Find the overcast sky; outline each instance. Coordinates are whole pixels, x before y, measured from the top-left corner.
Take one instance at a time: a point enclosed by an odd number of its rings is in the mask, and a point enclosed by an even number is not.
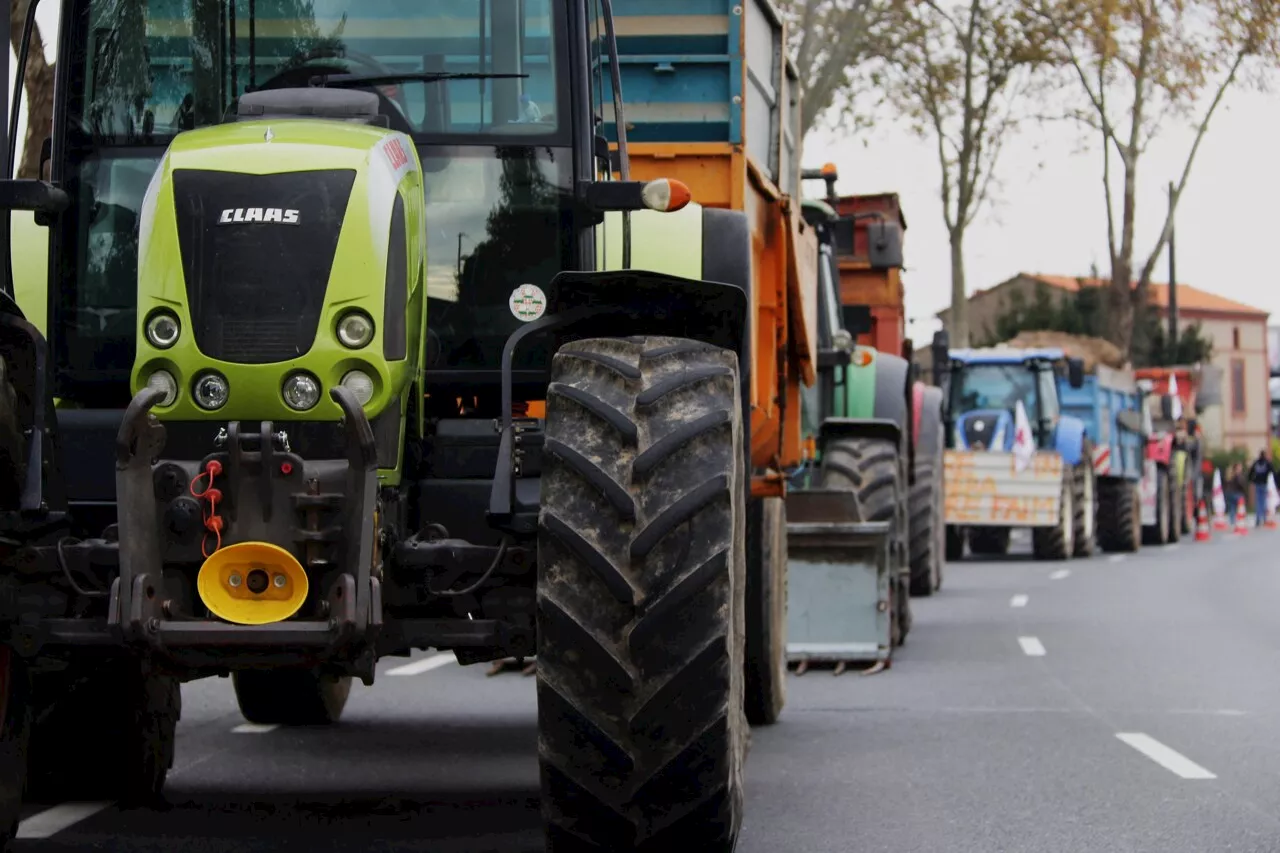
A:
[[[1200,149],[1177,215],[1177,280],[1280,315],[1280,294],[1275,271],[1280,251],[1279,217],[1267,212],[1280,196],[1280,160],[1276,155],[1280,116],[1280,94],[1261,94],[1240,90],[1225,98]],[[1024,271],[1087,276],[1093,263],[1107,275],[1106,217],[1101,178],[1101,149],[1073,126],[1059,123],[1012,138],[1004,150],[998,173],[1003,185],[995,202],[981,213],[965,239],[968,292],[991,286]],[[939,325],[933,315],[950,301],[950,263],[947,236],[941,213],[939,164],[932,141],[921,141],[898,123],[883,123],[861,138],[815,131],[805,142],[805,166],[819,166],[829,161],[838,165],[840,193],[898,192],[908,225],[904,246],[908,332],[917,346],[926,345]],[[1193,138],[1188,128],[1169,125],[1140,162],[1138,198],[1138,250],[1135,267],[1146,258],[1163,223],[1169,181],[1178,178]],[[1167,254],[1160,259],[1154,281],[1167,281]]]
[[[1247,303],[1280,316],[1280,293],[1275,270],[1280,252],[1280,218],[1268,212],[1280,195],[1280,160],[1276,155],[1280,126],[1280,94],[1259,94],[1238,90],[1225,99],[1198,154],[1194,170],[1178,210],[1177,267],[1179,281]],[[998,171],[1003,187],[971,228],[965,243],[969,291],[992,286],[1022,271],[1087,276],[1092,263],[1107,274],[1106,220],[1102,193],[1100,148],[1072,125],[1058,124],[1020,134],[1006,145]],[[903,124],[887,121],[859,136],[816,131],[805,142],[805,166],[834,162],[840,171],[839,193],[898,192],[908,224],[905,245],[908,333],[918,346],[927,344],[938,325],[933,315],[950,303],[949,247],[941,215],[939,168],[932,142],[915,138]],[[1170,124],[1143,157],[1139,172],[1138,265],[1145,259],[1163,221],[1167,183],[1178,176],[1192,140],[1188,129]],[[37,13],[52,61],[59,5],[54,0],[42,0]],[[1167,260],[1162,256],[1154,280],[1167,281]],[[17,64],[10,53],[11,76]]]

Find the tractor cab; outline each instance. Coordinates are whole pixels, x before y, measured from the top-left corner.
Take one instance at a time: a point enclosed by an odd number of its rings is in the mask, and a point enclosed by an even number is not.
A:
[[[1008,350],[995,348],[975,350],[951,350],[949,356],[948,383],[948,410],[952,427],[949,445],[957,449],[1006,451],[1013,449],[1016,406],[1021,403],[1039,448],[1054,447],[1054,433],[1061,411],[1058,390],[1058,371],[1066,357],[1061,350]],[[1083,379],[1082,367],[1076,359],[1066,361],[1072,387],[1079,387]]]

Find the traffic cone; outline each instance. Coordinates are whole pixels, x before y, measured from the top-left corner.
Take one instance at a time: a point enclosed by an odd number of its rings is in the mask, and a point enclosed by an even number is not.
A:
[[[1215,469],[1212,490],[1213,520],[1213,528],[1222,531],[1230,530],[1230,525],[1228,521],[1225,498],[1220,475],[1220,469]]]
[[[1209,541],[1211,538],[1211,533],[1210,526],[1206,504],[1203,499],[1199,503],[1197,514],[1197,523],[1195,535],[1195,541]]]
[[[1246,524],[1246,507],[1244,497],[1238,498],[1236,518],[1233,532],[1237,535],[1247,535],[1248,531]]]

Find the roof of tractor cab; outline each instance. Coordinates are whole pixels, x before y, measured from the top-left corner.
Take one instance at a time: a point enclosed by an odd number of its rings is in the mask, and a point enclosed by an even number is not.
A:
[[[950,359],[966,364],[1022,364],[1031,360],[1058,361],[1066,356],[1061,348],[1046,348],[1020,349],[1001,347],[950,350]]]

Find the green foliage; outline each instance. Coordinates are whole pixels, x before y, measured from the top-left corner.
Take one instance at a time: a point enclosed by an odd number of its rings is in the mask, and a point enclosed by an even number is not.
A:
[[[1237,463],[1248,464],[1252,458],[1249,452],[1242,448],[1233,448],[1229,449],[1221,448],[1211,451],[1208,455],[1208,459],[1214,467],[1220,470],[1222,477],[1225,481],[1230,466]]]
[[[1082,336],[1107,338],[1106,287],[1087,285],[1082,280],[1079,289],[1074,292],[1053,288],[1037,280],[1033,297],[1029,301],[1021,290],[1011,290],[1004,311],[997,316],[993,328],[986,329],[986,338],[979,346],[990,346],[1013,338],[1023,331],[1053,331]],[[1166,325],[1153,308],[1139,313],[1144,333],[1134,338],[1147,342],[1140,350],[1131,354],[1135,367],[1182,365],[1208,361],[1212,354],[1212,343],[1204,337],[1199,323],[1183,328],[1176,352],[1170,352],[1166,342]]]

